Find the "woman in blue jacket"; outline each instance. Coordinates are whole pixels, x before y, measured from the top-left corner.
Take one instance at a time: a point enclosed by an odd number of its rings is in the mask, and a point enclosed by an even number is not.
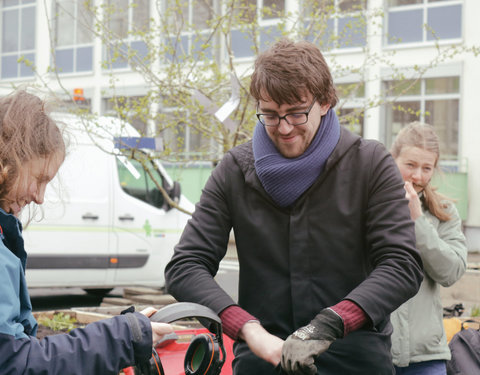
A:
[[[22,226],[18,216],[22,209],[31,202],[42,205],[46,186],[55,175],[64,159],[65,147],[61,132],[45,110],[45,103],[36,96],[22,90],[0,99],[0,374],[118,374],[121,369],[148,360],[152,354],[152,342],[159,340],[163,335],[172,331],[171,325],[150,322],[146,315],[139,313],[130,313],[90,324],[81,329],[76,329],[67,334],[50,336],[40,340],[36,339],[37,324],[32,314],[32,308],[25,279],[26,253],[22,236]]]

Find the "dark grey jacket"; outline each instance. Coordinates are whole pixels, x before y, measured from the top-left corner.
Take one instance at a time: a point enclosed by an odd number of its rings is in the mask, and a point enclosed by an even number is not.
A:
[[[321,368],[329,369],[319,373],[352,373],[391,374],[390,339],[391,327],[387,319],[390,313],[416,293],[422,279],[421,260],[415,248],[414,225],[410,218],[402,179],[392,157],[379,142],[365,140],[342,128],[340,140],[317,181],[290,208],[281,208],[274,203],[264,190],[255,172],[251,141],[228,152],[212,174],[206,185],[194,214],[188,223],[166,271],[168,289],[178,300],[196,302],[208,306],[218,313],[235,302],[216,284],[213,278],[226,251],[230,228],[234,230],[240,267],[238,304],[260,320],[268,331],[284,339],[296,329],[308,323],[321,309],[333,305],[346,298],[355,302],[366,312],[373,324],[336,341],[329,351],[321,356]],[[246,348],[239,346],[236,355],[247,353]]]

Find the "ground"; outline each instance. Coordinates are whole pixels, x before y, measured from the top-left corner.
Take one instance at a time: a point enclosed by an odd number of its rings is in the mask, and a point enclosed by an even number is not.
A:
[[[37,338],[40,339],[45,338],[43,337],[57,334],[66,333],[62,331],[55,331],[49,328],[42,325],[39,325],[38,327],[37,334]]]

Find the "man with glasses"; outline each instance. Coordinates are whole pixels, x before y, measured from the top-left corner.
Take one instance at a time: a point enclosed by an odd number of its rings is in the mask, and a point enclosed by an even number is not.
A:
[[[379,142],[365,140],[340,126],[334,110],[337,98],[329,68],[317,47],[310,43],[281,40],[257,58],[249,90],[256,102],[258,122],[252,140],[229,151],[213,172],[166,270],[167,288],[178,300],[196,302],[208,306],[220,315],[226,334],[235,339],[233,370],[235,375],[276,374],[280,369],[289,374],[392,374],[389,314],[417,292],[422,278],[422,264],[415,247],[414,225],[410,218],[401,176],[391,156]],[[216,284],[214,277],[225,254],[230,232],[233,227],[240,269],[238,304]]]

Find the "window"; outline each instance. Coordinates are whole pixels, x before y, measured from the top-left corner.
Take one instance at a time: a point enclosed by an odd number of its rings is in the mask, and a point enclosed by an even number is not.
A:
[[[92,33],[94,15],[86,7],[85,3],[72,0],[56,0],[55,5],[55,67],[59,73],[67,73],[92,71],[93,65],[93,31]]]
[[[108,35],[106,37],[108,44],[104,46],[104,51],[105,67],[115,69],[125,68],[137,64],[148,63],[148,46],[142,39],[142,35],[149,30],[150,8],[150,0],[108,0],[104,9],[104,21]]]
[[[126,160],[121,157],[117,159],[117,166],[120,184],[123,191],[130,195],[151,205],[158,208],[162,208],[164,205],[164,198],[161,192],[158,188],[155,182],[145,170],[139,161],[132,159],[128,159]],[[156,182],[161,186],[163,186],[163,179],[161,175],[154,165],[152,161],[146,161],[146,165],[149,170],[157,181]],[[131,170],[133,166],[137,173],[133,174]]]
[[[129,122],[133,126],[142,134],[147,134],[147,121],[150,108],[150,104],[147,96],[117,96],[109,98],[102,98],[102,114],[109,115],[119,116]]]
[[[267,0],[263,0],[260,4],[260,0],[241,0],[231,4],[235,4],[234,13],[237,26],[232,28],[230,36],[232,52],[235,58],[253,57],[255,53],[255,46],[259,46],[260,51],[265,50],[277,40],[282,37],[282,25],[278,23],[279,17],[283,16],[285,12],[285,1]],[[252,24],[259,24],[258,36],[252,26]]]
[[[454,39],[458,39],[462,37],[462,6],[463,0],[452,0],[448,1],[430,0],[390,0],[387,18],[387,44],[397,44],[427,42],[432,42],[437,40]]]
[[[329,49],[342,49],[363,47],[366,43],[366,20],[363,12],[366,8],[366,0],[306,0],[304,10],[305,20],[304,27],[305,39],[309,40],[319,45],[324,50]]]
[[[35,74],[33,68],[35,64],[35,38],[36,16],[36,0],[5,0],[1,3],[2,11],[2,29],[1,70],[1,79],[7,79],[25,77],[31,77]]]
[[[189,116],[182,112],[171,110],[167,112],[165,110],[159,118],[162,125],[169,124],[160,130],[160,135],[163,140],[164,148],[167,158],[170,155],[175,155],[175,161],[184,160],[207,160],[212,157],[212,146],[211,129],[201,130],[200,121],[195,121],[195,116]],[[189,125],[182,120],[180,120],[189,117]]]
[[[336,85],[337,92],[340,102],[337,111],[337,115],[341,124],[353,132],[363,137],[364,127],[364,112],[365,84],[362,82],[354,82],[352,83],[342,83]]]
[[[415,121],[425,122],[434,126],[440,140],[440,149],[443,158],[455,159],[458,155],[459,108],[460,90],[460,78],[456,76],[449,77],[427,78],[420,80],[388,81],[382,82],[387,101],[393,101],[385,106],[386,137],[385,144],[389,148],[401,128],[410,122]]]
[[[212,31],[210,28],[213,15],[214,0],[182,0],[178,1],[172,0],[167,0],[170,26],[168,33],[167,45],[171,48],[167,49],[166,58],[170,61],[174,60],[183,61],[190,55],[195,61],[204,58],[213,59],[215,54],[212,45],[211,35]]]

